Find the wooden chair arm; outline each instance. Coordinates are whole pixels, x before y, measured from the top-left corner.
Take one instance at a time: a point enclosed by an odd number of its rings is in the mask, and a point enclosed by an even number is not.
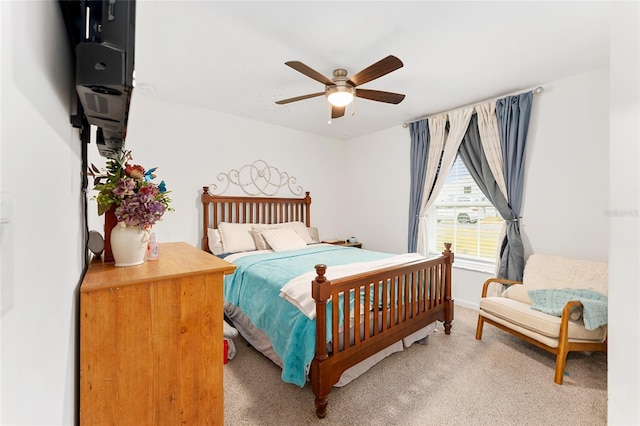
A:
[[[482,293],[481,298],[485,298],[487,293],[487,291],[489,284],[494,283],[505,284],[509,285],[518,284],[522,284],[522,282],[521,281],[517,281],[505,279],[497,278],[493,277],[495,278],[490,278],[485,281],[482,289]]]
[[[569,321],[571,312],[576,308],[578,307],[582,307],[583,306],[581,302],[577,300],[569,300],[565,305],[562,312],[561,326],[561,328],[564,323]]]
[[[580,301],[576,300],[570,300],[564,305],[562,316],[568,315],[567,316],[571,313],[572,308],[577,307],[582,307],[582,303]]]
[[[571,313],[572,309],[578,307],[582,307],[582,302],[575,300],[571,300],[566,303],[563,309],[562,314],[560,326],[559,340],[559,348],[564,350],[564,346],[568,344],[568,327]]]

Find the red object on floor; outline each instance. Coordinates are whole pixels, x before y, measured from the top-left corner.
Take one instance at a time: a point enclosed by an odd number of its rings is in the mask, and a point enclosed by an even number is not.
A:
[[[224,344],[223,355],[223,363],[226,364],[227,364],[228,360],[228,341],[225,339],[223,339]]]

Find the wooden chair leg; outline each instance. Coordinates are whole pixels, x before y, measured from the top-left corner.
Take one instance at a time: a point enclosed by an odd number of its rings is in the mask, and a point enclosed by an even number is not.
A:
[[[562,385],[566,363],[567,355],[569,351],[568,334],[568,324],[569,320],[570,306],[573,302],[570,302],[565,305],[561,319],[558,341],[556,363],[554,381],[557,385]]]
[[[478,320],[475,338],[477,340],[481,340],[482,336],[484,320],[484,318],[479,313],[478,318]]]
[[[564,373],[566,364],[566,360],[568,353],[564,351],[560,352],[560,349],[557,355],[555,371],[554,382],[559,385],[563,384]]]

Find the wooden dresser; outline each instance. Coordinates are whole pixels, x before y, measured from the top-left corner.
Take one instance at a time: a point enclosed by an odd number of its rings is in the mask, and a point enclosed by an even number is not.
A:
[[[160,258],[137,266],[119,267],[96,260],[90,265],[80,289],[80,425],[222,425],[224,412],[223,401],[223,275],[234,272],[235,266],[186,243],[160,243]]]

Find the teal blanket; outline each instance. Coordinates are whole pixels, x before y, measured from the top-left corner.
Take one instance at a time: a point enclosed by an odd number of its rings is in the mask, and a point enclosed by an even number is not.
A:
[[[607,296],[595,291],[587,289],[539,289],[537,290],[529,290],[528,293],[532,303],[531,308],[555,316],[562,316],[562,311],[567,302],[574,300],[581,302],[583,306],[582,311],[582,316],[586,330],[593,330],[608,323],[608,300]]]
[[[316,264],[324,264],[328,266],[328,274],[330,278],[330,266],[377,260],[395,256],[390,254],[337,246],[317,245],[298,250],[250,255],[232,261],[237,267],[234,273],[224,277],[224,296],[226,301],[241,308],[251,321],[268,336],[276,353],[282,361],[282,380],[302,387],[306,382],[307,371],[315,354],[315,344],[316,320],[311,320],[297,308],[279,295],[281,287],[297,276],[313,270]]]

